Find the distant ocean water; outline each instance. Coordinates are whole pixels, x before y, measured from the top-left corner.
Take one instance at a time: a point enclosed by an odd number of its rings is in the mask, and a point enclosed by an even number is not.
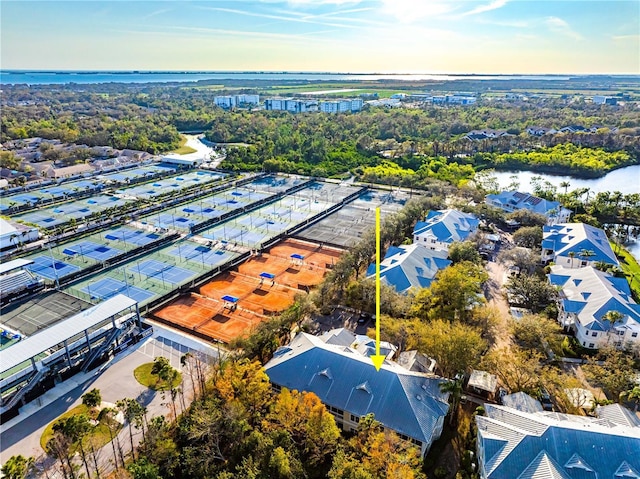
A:
[[[312,73],[300,72],[162,72],[156,71],[150,72],[126,71],[41,71],[5,70],[0,72],[0,84],[27,84],[34,85],[75,83],[79,84],[100,83],[150,83],[173,82],[193,82],[204,80],[244,79],[329,81],[344,80],[412,80],[416,81],[425,80],[524,80],[569,80],[571,76],[549,75],[496,75],[412,74]]]

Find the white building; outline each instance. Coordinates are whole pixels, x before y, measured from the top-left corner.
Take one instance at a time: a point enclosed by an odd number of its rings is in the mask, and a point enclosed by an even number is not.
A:
[[[617,103],[617,99],[613,97],[607,96],[595,95],[592,100],[594,104],[607,105],[616,105]]]
[[[231,109],[235,107],[236,105],[236,100],[235,96],[215,96],[214,101],[215,105],[221,108],[226,109]]]
[[[418,243],[411,245],[401,245],[397,247],[393,246],[389,247],[380,265],[380,281],[392,287],[399,293],[405,293],[414,288],[428,288],[432,283],[437,273],[451,264],[451,261],[447,259],[448,254],[446,250],[436,250]],[[367,270],[367,278],[375,277],[375,262]]]
[[[345,330],[332,330],[320,337],[300,332],[289,345],[278,349],[271,360],[265,366],[265,371],[276,391],[282,388],[315,393],[334,416],[338,427],[346,431],[355,431],[362,417],[371,414],[386,429],[396,432],[401,438],[418,446],[423,454],[427,452],[434,441],[440,437],[448,409],[448,393],[440,392],[440,384],[445,380],[432,374],[409,370],[387,358],[378,372],[369,356],[374,349],[370,338],[362,339]]]
[[[452,243],[466,240],[471,234],[477,230],[480,221],[472,214],[465,213],[452,209],[436,211],[430,211],[427,215],[425,222],[418,221],[413,230],[414,243],[422,245],[431,249],[436,249],[447,250]]]
[[[603,230],[583,223],[561,223],[543,227],[543,236],[541,258],[543,262],[552,261],[557,264],[570,268],[579,268],[587,266],[595,266],[597,262],[618,266],[620,265],[610,245],[608,238]]]
[[[363,101],[360,97],[355,99],[351,99],[330,101],[324,101],[320,102],[319,106],[319,110],[326,113],[354,112],[361,110],[363,105]]]
[[[257,105],[260,103],[260,99],[258,94],[243,94],[241,95],[236,95],[235,97],[237,106],[238,105]]]
[[[0,218],[0,250],[3,250],[17,247],[20,245],[25,244],[38,239],[40,235],[38,229],[36,228]]]
[[[281,111],[287,111],[295,113],[318,111],[318,102],[315,100],[299,100],[291,98],[280,98],[277,97],[273,98],[269,98],[265,100],[264,105],[266,110]]]
[[[551,225],[559,223],[564,223],[568,221],[572,211],[564,207],[557,201],[551,201],[528,194],[515,191],[502,191],[501,193],[486,195],[485,202],[489,205],[499,208],[508,213],[523,209],[546,216],[548,220],[547,224]]]
[[[252,105],[258,105],[260,102],[259,95],[255,94],[240,94],[242,95],[220,96],[216,96],[214,99],[215,105],[221,108],[226,109],[230,109],[241,106]]]
[[[573,330],[578,341],[585,348],[596,349],[609,345],[621,348],[628,346],[640,349],[640,305],[636,304],[632,298],[628,282],[624,277],[619,278],[591,267],[577,268],[568,268],[558,265],[553,265],[549,277],[550,283],[559,288],[559,313],[558,320],[563,327]],[[613,311],[619,313],[619,319],[613,323],[607,319],[607,314]]]
[[[476,104],[477,98],[473,96],[453,95],[446,95],[445,100],[446,103],[451,104],[463,105],[467,105]]]

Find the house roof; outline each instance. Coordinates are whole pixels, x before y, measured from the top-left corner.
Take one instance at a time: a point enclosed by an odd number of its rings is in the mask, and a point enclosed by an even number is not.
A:
[[[485,371],[472,370],[468,381],[467,386],[486,391],[491,392],[495,392],[497,385],[497,376],[496,376]]]
[[[479,220],[472,214],[465,213],[452,209],[446,209],[448,210],[430,211],[424,222],[417,222],[413,232],[414,235],[431,236],[435,237],[440,242],[451,243],[455,241],[464,241],[472,232],[476,230],[479,224]]]
[[[591,251],[595,254],[587,259],[590,261],[597,262],[602,261],[609,264],[619,265],[618,261],[610,245],[608,238],[603,230],[583,223],[561,223],[556,225],[543,227],[543,239],[542,248],[553,250],[554,255],[567,257],[571,253],[575,254],[575,258],[580,258],[580,253],[585,250]]]
[[[58,168],[54,168],[54,173],[56,177],[62,177],[82,173],[89,172],[93,172],[94,170],[92,166],[85,163],[64,167]]]
[[[517,392],[517,393],[506,395],[502,397],[502,403],[503,405],[520,411],[534,413],[544,411],[541,403],[529,395],[523,392]]]
[[[631,427],[640,427],[640,418],[630,410],[618,403],[614,403],[603,406],[598,406],[596,409],[596,413],[597,417],[603,420],[608,421],[614,424]]]
[[[503,208],[508,207],[512,209],[526,209],[536,213],[548,216],[555,216],[564,209],[560,203],[556,201],[551,201],[531,195],[527,193],[523,193],[516,191],[503,191],[497,194],[491,194],[487,195],[486,199],[495,204],[501,204]]]
[[[265,365],[265,370],[272,383],[293,390],[314,392],[324,404],[338,408],[356,416],[363,416],[373,412],[375,419],[386,427],[428,444],[432,442],[439,418],[445,416],[448,410],[448,394],[440,392],[439,385],[443,379],[433,375],[409,371],[386,359],[380,370],[376,370],[370,358],[349,347],[324,342],[323,338],[300,332],[288,346],[278,349],[271,360]]]
[[[450,265],[451,261],[447,259],[448,252],[441,250],[432,250],[419,244],[390,247],[380,265],[380,280],[395,288],[397,292],[402,293],[412,288],[424,288],[430,286],[438,271]],[[367,277],[375,277],[375,264],[371,264],[367,270]]]
[[[503,406],[485,404],[485,416],[476,416],[480,457],[486,479],[511,478],[564,478],[571,479],[640,477],[640,427],[625,426],[607,422],[597,418],[545,412],[530,413]]]
[[[561,287],[561,301],[565,312],[576,314],[578,322],[585,328],[600,331],[608,331],[611,327],[611,323],[603,318],[609,311],[618,311],[625,316],[615,324],[615,330],[631,329],[635,331],[640,331],[640,307],[632,298],[629,286],[625,278],[617,278],[591,267],[575,268],[568,268],[558,265],[553,265],[549,277],[550,284]]]

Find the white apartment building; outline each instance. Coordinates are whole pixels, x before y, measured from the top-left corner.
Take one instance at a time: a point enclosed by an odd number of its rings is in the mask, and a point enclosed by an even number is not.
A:
[[[585,348],[596,349],[608,345],[620,348],[630,346],[634,348],[640,348],[640,305],[636,304],[632,298],[628,282],[624,277],[616,277],[591,267],[569,268],[554,264],[549,275],[550,283],[559,288],[559,313],[558,320],[563,327],[574,330],[577,341]],[[612,321],[610,312],[618,312],[616,321]]]
[[[332,113],[351,112],[360,111],[363,106],[363,101],[360,97],[355,99],[351,99],[330,101],[324,101],[320,102],[319,106],[319,110],[326,113]]]
[[[259,95],[253,94],[241,94],[243,95],[220,96],[215,96],[214,101],[215,105],[221,108],[226,109],[231,109],[239,106],[246,105],[258,105],[260,102]]]

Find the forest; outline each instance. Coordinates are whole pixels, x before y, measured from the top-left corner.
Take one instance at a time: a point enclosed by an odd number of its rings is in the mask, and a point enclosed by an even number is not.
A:
[[[241,143],[248,146],[226,146],[227,158],[222,167],[232,170],[262,170],[302,173],[317,176],[337,176],[351,172],[364,178],[380,178],[391,172],[391,181],[418,182],[427,177],[459,183],[471,177],[474,170],[489,168],[529,168],[550,172],[561,170],[580,176],[599,176],[614,168],[638,163],[640,159],[640,118],[631,106],[608,107],[556,99],[526,103],[480,101],[477,105],[389,109],[365,107],[364,111],[352,114],[331,115],[316,113],[293,114],[267,111],[224,111],[214,106],[213,98],[220,91],[184,86],[142,85],[134,89],[125,85],[94,85],[86,89],[48,89],[8,85],[3,93],[0,141],[38,136],[78,144],[135,149],[157,154],[175,149],[179,144],[179,131],[204,131],[208,140],[218,143]],[[557,128],[575,124],[598,129],[591,133],[562,133],[540,137],[531,136],[524,130],[531,125]],[[477,141],[464,138],[468,131],[488,128],[505,130],[509,135]]]

